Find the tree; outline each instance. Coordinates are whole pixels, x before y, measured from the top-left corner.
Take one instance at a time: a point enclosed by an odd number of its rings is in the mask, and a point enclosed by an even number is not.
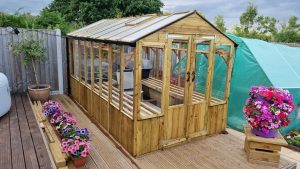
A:
[[[33,67],[34,77],[35,75],[36,84],[39,84],[39,81],[37,77],[37,74],[35,65],[37,61],[41,61],[45,59],[46,50],[45,48],[41,46],[42,42],[37,40],[34,40],[31,36],[30,38],[26,38],[22,39],[19,43],[15,43],[13,46],[13,51],[14,55],[21,56],[19,55],[24,55],[23,59],[23,63],[26,65],[31,64],[31,66]]]
[[[30,13],[21,13],[18,11],[13,14],[9,14],[1,12],[0,13],[0,26],[3,27],[11,27],[28,28],[34,28],[36,27],[36,23],[35,21],[36,17],[31,15]]]
[[[160,12],[160,8],[164,5],[160,0],[92,0],[94,1],[86,0],[54,0],[48,7],[43,10],[54,11],[61,13],[69,23],[77,23],[89,24],[105,18],[113,18],[140,15],[152,13],[156,13]]]
[[[219,15],[218,14],[215,18],[215,24],[217,28],[223,32],[226,32],[226,29],[223,16]]]
[[[259,16],[256,18],[257,28],[255,29],[261,33],[268,34],[266,33],[275,34],[277,33],[277,27],[276,29],[277,20],[273,17],[269,17]]]
[[[276,34],[274,36],[275,41],[279,42],[290,43],[300,43],[300,24],[297,23],[298,19],[296,16],[293,16],[289,18],[288,24],[282,24],[281,26],[281,30]]]
[[[248,6],[246,10],[240,17],[240,23],[243,30],[243,32],[248,33],[249,33],[249,29],[252,27],[255,22],[255,18],[257,17],[257,7],[253,5],[253,2],[251,1],[250,0]]]
[[[64,17],[59,12],[55,11],[42,10],[40,14],[36,19],[36,24],[40,27],[38,28],[51,29],[61,29],[63,33],[64,34],[66,34],[68,32],[72,31],[74,26],[73,26],[67,22],[66,22]]]

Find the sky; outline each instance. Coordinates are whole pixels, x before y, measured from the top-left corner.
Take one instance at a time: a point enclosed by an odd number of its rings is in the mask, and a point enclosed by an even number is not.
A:
[[[239,23],[239,17],[245,10],[248,4],[248,0],[161,0],[165,5],[162,10],[169,12],[178,12],[183,11],[196,10],[200,11],[204,14],[207,19],[213,22],[216,15],[222,15],[225,21],[225,25],[230,29],[235,25]],[[300,0],[252,0],[254,4],[258,9],[258,14],[266,16],[272,16],[278,19],[280,23],[287,23],[289,16],[296,16],[300,19]],[[53,0],[0,0],[0,11],[11,13],[17,11],[20,7],[22,12],[30,12],[36,16],[39,12],[39,11],[49,4]]]

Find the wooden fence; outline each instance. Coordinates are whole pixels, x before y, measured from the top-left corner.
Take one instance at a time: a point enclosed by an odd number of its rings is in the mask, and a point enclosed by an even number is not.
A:
[[[47,83],[51,85],[51,89],[52,93],[61,93],[67,89],[67,76],[66,43],[66,39],[61,37],[61,30],[48,30],[18,29],[21,33],[10,32],[5,28],[0,28],[0,72],[4,73],[8,77],[10,86],[12,93],[22,92],[26,91],[29,84],[35,83],[35,80],[31,65],[25,66],[22,62],[23,56],[14,56],[12,51],[14,43],[17,43],[23,38],[31,36],[33,38],[41,41],[42,45],[46,50],[46,60],[36,63],[37,72],[40,83]]]

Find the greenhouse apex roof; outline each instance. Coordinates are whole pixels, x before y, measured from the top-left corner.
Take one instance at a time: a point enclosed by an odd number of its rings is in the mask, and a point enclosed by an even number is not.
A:
[[[73,37],[92,39],[107,41],[122,42],[129,43],[133,43],[146,36],[177,21],[186,17],[194,13],[196,11],[190,11],[188,12],[176,13],[168,15],[164,15],[158,16],[154,14],[141,16],[137,17],[133,17],[110,19],[104,19],[99,21],[77,30],[68,34],[68,36]]]

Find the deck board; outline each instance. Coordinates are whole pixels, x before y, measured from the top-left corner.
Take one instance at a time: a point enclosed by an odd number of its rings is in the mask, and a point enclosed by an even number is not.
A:
[[[181,145],[147,154],[136,158],[125,156],[103,132],[97,128],[85,114],[68,96],[63,95],[53,96],[53,99],[60,102],[63,106],[65,111],[69,111],[75,116],[78,121],[78,126],[88,128],[92,134],[91,148],[92,148],[87,165],[80,169],[95,168],[100,168],[127,168],[158,169],[162,168],[195,169],[201,168],[202,169],[241,169],[239,168],[250,169],[254,168],[259,169],[274,168],[267,166],[249,163],[246,161],[246,155],[243,148],[244,143],[244,139],[237,136],[230,132],[226,135],[219,134],[214,136],[196,140]],[[296,164],[289,159],[282,157],[281,159],[280,168],[284,168],[288,166],[292,166]],[[132,159],[135,164],[135,166],[131,161]]]
[[[27,95],[23,94],[24,95],[12,95],[12,106],[10,110],[7,114],[0,118],[0,158],[0,165],[1,169],[52,169],[51,162],[37,122],[32,111]]]

